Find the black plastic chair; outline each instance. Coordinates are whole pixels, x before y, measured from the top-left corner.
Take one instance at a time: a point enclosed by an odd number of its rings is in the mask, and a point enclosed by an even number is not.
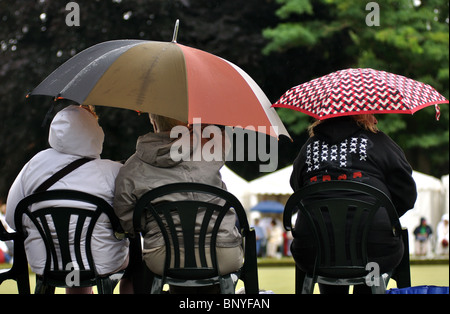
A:
[[[6,231],[2,223],[0,221],[0,241],[13,241],[14,246],[14,250],[13,263],[12,267],[8,269],[0,269],[0,285],[6,280],[15,280],[17,284],[19,294],[30,294],[29,272],[27,260],[24,248],[24,243],[20,233],[14,232],[10,233]]]
[[[134,214],[134,228],[137,233],[144,230],[140,220],[145,215],[151,215],[157,223],[165,241],[166,253],[164,272],[163,276],[154,275],[151,293],[162,293],[164,284],[185,287],[199,287],[219,284],[222,294],[234,294],[237,280],[241,279],[244,283],[246,294],[259,294],[257,267],[255,231],[249,227],[245,211],[241,204],[235,196],[223,189],[199,183],[175,183],[156,188],[145,193],[137,202]],[[216,256],[216,239],[219,226],[228,210],[234,210],[238,219],[238,225],[243,239],[244,253],[244,264],[238,273],[233,274],[219,275]],[[153,202],[164,195],[187,192],[198,193],[206,193],[224,201],[224,206],[211,203],[187,199],[171,202],[165,201]],[[173,217],[175,213],[179,216],[182,230],[178,236],[174,226]],[[197,214],[204,214],[200,230],[196,229]],[[211,223],[211,219],[216,216],[212,233],[207,234],[207,228]],[[180,262],[180,247],[184,247],[184,266]],[[207,247],[209,249],[212,265],[207,266]],[[195,255],[198,250],[199,260],[197,264]],[[205,240],[210,236],[211,241]],[[195,239],[198,235],[198,244]],[[234,275],[236,280],[232,280]]]
[[[103,213],[107,215],[112,225],[114,230],[120,231],[119,222],[111,206],[103,199],[83,192],[70,190],[50,190],[33,194],[21,200],[17,206],[14,218],[17,232],[24,233],[23,220],[27,216],[38,231],[45,245],[46,253],[46,261],[43,276],[36,276],[35,294],[53,294],[56,287],[66,288],[71,287],[87,287],[96,285],[99,294],[111,294],[124,273],[120,272],[105,276],[100,276],[97,272],[91,250],[91,241],[94,228],[98,219]],[[95,206],[96,210],[68,207],[46,207],[31,211],[31,205],[52,200],[70,200],[83,202]],[[74,223],[76,218],[76,227],[73,241],[70,241],[69,232],[69,225]],[[52,234],[51,229],[55,228],[56,238]],[[87,263],[83,262],[83,255],[85,255]],[[84,248],[81,244],[84,236]],[[75,252],[74,257],[70,252]],[[22,238],[26,238],[25,233]]]
[[[285,229],[292,232],[295,238],[295,231],[291,222],[293,213],[299,210],[314,234],[316,252],[314,267],[305,274],[296,265],[296,293],[312,294],[316,282],[331,285],[351,285],[366,284],[369,275],[377,275],[375,268],[367,267],[370,261],[367,252],[367,241],[372,219],[376,213],[381,207],[385,208],[389,217],[394,237],[400,237],[404,234],[396,210],[390,199],[381,191],[369,185],[354,181],[328,181],[309,185],[295,192],[289,199],[285,207],[283,218]],[[401,263],[394,272],[399,286],[410,286],[410,277],[409,252],[406,242],[405,252]],[[384,294],[392,272],[369,278],[372,294]]]

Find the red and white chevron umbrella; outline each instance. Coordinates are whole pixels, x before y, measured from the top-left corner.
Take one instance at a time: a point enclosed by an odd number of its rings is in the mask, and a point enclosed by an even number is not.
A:
[[[272,107],[284,107],[303,112],[319,120],[340,116],[364,114],[395,113],[412,114],[418,110],[431,105],[436,105],[436,119],[439,119],[439,104],[450,102],[431,86],[403,76],[367,68],[347,69],[334,72],[294,87],[285,92],[277,102]]]

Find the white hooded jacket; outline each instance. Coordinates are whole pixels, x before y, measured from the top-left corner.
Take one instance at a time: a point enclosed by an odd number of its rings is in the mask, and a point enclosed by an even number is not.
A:
[[[112,205],[115,179],[121,167],[120,163],[109,160],[100,159],[104,138],[104,134],[95,117],[85,109],[72,105],[57,113],[50,126],[49,139],[50,148],[38,153],[24,166],[11,187],[8,195],[6,213],[6,221],[15,230],[14,215],[17,204],[25,197],[33,193],[38,186],[58,171],[70,163],[82,157],[95,158],[68,174],[48,189],[72,189],[92,194],[104,199]],[[109,220],[103,214],[99,219],[94,230],[92,242],[93,256],[99,275],[110,273],[120,268],[126,260],[128,253],[128,240],[119,241],[115,238]],[[24,225],[28,234],[25,244],[28,260],[32,271],[38,274],[43,274],[45,262],[45,247],[36,229],[30,228],[30,224],[24,219]],[[59,204],[60,207],[69,204]],[[74,201],[69,205],[74,205]]]

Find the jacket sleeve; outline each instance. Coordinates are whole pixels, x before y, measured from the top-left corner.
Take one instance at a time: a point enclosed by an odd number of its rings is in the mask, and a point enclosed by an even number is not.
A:
[[[116,216],[119,218],[121,225],[124,230],[130,237],[134,237],[133,218],[134,209],[137,201],[133,194],[134,186],[133,180],[128,176],[124,174],[125,167],[122,167],[116,179],[113,205]]]
[[[415,182],[412,176],[412,169],[405,156],[401,148],[394,142],[386,136],[387,140],[385,147],[387,148],[381,156],[382,156],[385,169],[385,182],[387,187],[391,194],[391,199],[397,210],[399,216],[401,216],[409,210],[413,208],[417,198],[417,191]]]
[[[6,210],[5,219],[7,223],[11,228],[15,230],[15,226],[14,219],[15,211],[18,204],[22,199],[26,197],[23,187],[22,180],[23,175],[26,170],[27,166],[25,166],[18,175],[10,188],[7,199],[6,206]]]
[[[293,170],[290,179],[290,183],[291,187],[294,192],[300,189],[304,184],[303,175],[302,177],[303,168],[305,167],[306,145],[309,143],[307,142],[301,149],[293,164]]]

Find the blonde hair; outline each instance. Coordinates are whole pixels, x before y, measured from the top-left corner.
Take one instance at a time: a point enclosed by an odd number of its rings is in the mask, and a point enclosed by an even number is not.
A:
[[[180,125],[187,125],[187,124],[179,120],[155,114],[154,114],[149,113],[150,121],[151,121],[155,128],[155,132],[162,132],[169,131],[174,127]]]
[[[80,107],[86,110],[90,113],[98,120],[99,118],[95,111],[95,106],[91,105],[80,105]]]
[[[351,117],[357,124],[357,125],[364,129],[373,133],[377,133],[379,131],[375,123],[374,124],[374,119],[371,114],[363,114],[359,115],[352,115],[348,117]],[[309,136],[312,137],[314,136],[314,128],[323,122],[325,120],[317,120],[309,126],[308,129]]]

